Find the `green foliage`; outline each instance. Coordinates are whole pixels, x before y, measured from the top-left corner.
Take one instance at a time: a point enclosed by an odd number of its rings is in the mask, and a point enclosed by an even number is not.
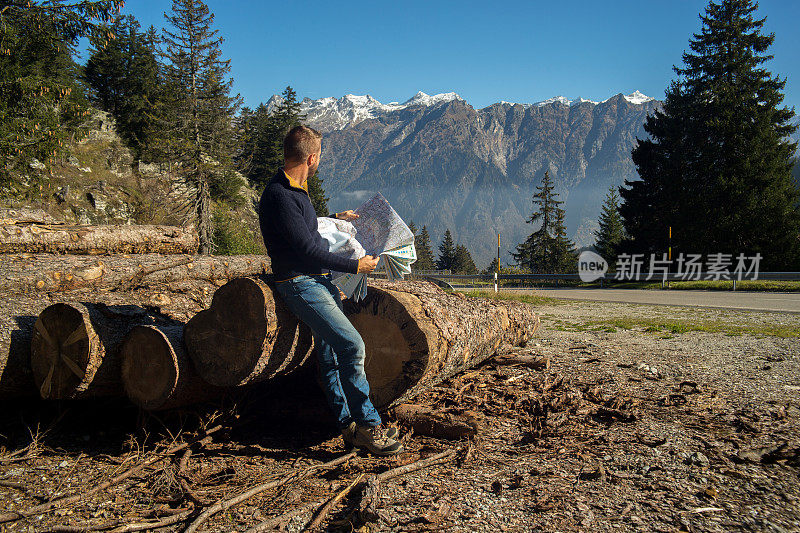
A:
[[[257,235],[240,222],[235,220],[231,213],[229,204],[221,203],[214,209],[213,224],[214,229],[213,242],[214,254],[220,255],[264,254],[264,249]]]
[[[447,229],[444,235],[442,242],[439,246],[439,258],[436,263],[436,268],[440,270],[454,270],[456,254],[456,250],[452,235],[449,229]]]
[[[500,271],[500,265],[498,259],[495,257],[489,265],[482,273],[485,274],[492,274]]]
[[[412,219],[408,224],[408,228],[411,230],[412,234],[416,237],[418,231],[415,224],[414,223]]]
[[[452,270],[454,273],[463,274],[477,274],[478,272],[470,253],[468,249],[463,245],[459,244],[456,246]]]
[[[312,204],[318,217],[323,217],[328,216],[329,212],[327,202],[329,198],[325,196],[325,192],[322,185],[323,181],[316,172],[312,176],[308,178],[307,183],[308,193]]]
[[[8,182],[11,169],[22,167],[35,158],[45,162],[65,153],[65,143],[82,133],[79,127],[88,114],[81,86],[76,81],[78,68],[72,58],[73,49],[79,38],[88,37],[99,40],[112,38],[100,24],[111,19],[123,2],[117,0],[87,1],[76,3],[54,2],[30,2],[26,0],[7,0],[0,3],[0,182]]]
[[[200,239],[200,253],[211,253],[212,232],[211,200],[215,190],[221,195],[231,189],[221,184],[230,184],[229,177],[233,167],[231,156],[234,146],[233,117],[241,102],[241,97],[230,95],[233,80],[228,77],[231,61],[222,59],[221,45],[222,39],[213,27],[214,16],[201,0],[173,0],[171,14],[164,14],[169,26],[163,30],[164,91],[155,112],[154,152],[163,160],[169,162],[178,180],[190,186],[196,191],[193,203]]]
[[[300,104],[292,87],[287,86],[279,102],[270,113],[265,104],[261,104],[254,110],[244,109],[239,119],[241,140],[239,152],[237,156],[237,164],[252,185],[261,192],[266,184],[283,164],[283,141],[285,136],[292,127],[299,125],[305,116],[300,113]],[[327,212],[327,197],[323,202],[324,190],[319,196],[312,196],[312,201],[316,198],[320,207],[324,206]],[[311,195],[311,182],[309,182],[309,194]]]
[[[92,40],[91,56],[84,69],[84,76],[93,92],[92,96],[100,107],[113,115],[117,123],[117,131],[138,158],[148,150],[155,125],[151,110],[161,96],[162,86],[160,82],[157,55],[158,39],[154,27],[142,34],[138,21],[132,16],[116,18],[107,30],[116,37],[109,42]]]
[[[595,234],[596,239],[595,248],[600,255],[611,265],[615,265],[615,260],[620,250],[620,246],[625,236],[623,221],[619,213],[619,198],[616,187],[611,187],[607,193],[599,220],[600,229]]]
[[[537,208],[526,222],[531,223],[541,222],[540,228],[532,233],[525,241],[516,247],[517,252],[511,252],[514,259],[521,268],[538,273],[561,273],[570,272],[576,269],[577,256],[574,245],[567,237],[564,221],[565,211],[559,206],[564,202],[557,200],[557,194],[553,192],[554,184],[546,171],[541,185],[535,188],[539,191],[533,195],[533,203]]]
[[[436,269],[436,266],[430,242],[430,237],[426,227],[427,226],[423,226],[419,235],[415,239],[415,247],[417,255],[417,260],[413,265],[413,269],[423,271],[432,270]]]
[[[701,17],[702,29],[690,42],[691,51],[683,55],[683,66],[674,69],[678,77],[667,90],[663,109],[648,117],[644,127],[651,139],[641,140],[631,154],[642,180],[628,181],[620,191],[624,202],[619,209],[631,240],[626,247],[644,254],[667,249],[668,226],[672,227],[673,253],[728,253],[763,254],[762,269],[795,270],[800,268],[800,215],[798,187],[791,174],[792,160],[796,147],[787,137],[798,128],[789,122],[794,114],[792,109],[780,106],[786,80],[773,75],[762,66],[773,57],[767,53],[775,37],[761,33],[765,20],[754,17],[757,5],[753,0],[723,0],[710,2]]]

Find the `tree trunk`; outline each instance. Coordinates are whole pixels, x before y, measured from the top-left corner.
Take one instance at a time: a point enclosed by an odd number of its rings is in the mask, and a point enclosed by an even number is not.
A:
[[[33,253],[86,254],[92,255],[117,253],[122,254],[161,253],[168,254],[197,254],[199,243],[195,229],[169,226],[135,225],[61,226],[35,224],[22,226],[14,225],[0,225],[0,253]]]
[[[134,326],[122,342],[120,353],[122,364],[121,376],[127,396],[135,403],[146,410],[161,410],[180,407],[216,398],[223,394],[223,389],[210,385],[201,379],[185,352],[183,346],[183,326]]]
[[[38,291],[54,292],[85,288],[116,290],[129,290],[141,287],[156,287],[196,280],[222,284],[233,278],[257,275],[270,272],[270,263],[267,256],[250,255],[234,256],[165,256],[158,254],[145,254],[133,256],[118,255],[99,257],[75,255],[29,254],[0,255],[0,292],[7,294],[21,294]]]
[[[367,355],[365,365],[371,392],[370,396],[377,409],[408,401],[422,391],[490,357],[503,345],[518,345],[526,342],[538,328],[539,320],[532,307],[518,302],[500,301],[481,298],[469,298],[459,293],[448,293],[427,282],[389,282],[371,279],[367,297],[358,303],[347,299],[345,313],[364,339]]]
[[[111,306],[101,304],[55,303],[42,311],[34,324],[31,346],[30,365],[35,385],[43,399],[63,399],[81,397],[121,395],[121,362],[118,352],[122,338],[134,325],[173,323],[138,306],[128,305]]]
[[[313,342],[308,327],[300,323],[280,299],[274,298],[272,290],[264,278],[241,278],[229,282],[215,292],[210,308],[195,315],[186,325],[184,336],[187,351],[202,378],[209,383],[219,386],[236,386],[258,381],[262,381],[288,373],[300,366],[309,356]]]

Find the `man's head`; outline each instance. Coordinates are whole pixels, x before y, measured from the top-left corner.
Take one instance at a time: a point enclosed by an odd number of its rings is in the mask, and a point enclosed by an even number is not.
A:
[[[293,128],[289,131],[284,140],[284,159],[287,167],[292,167],[304,165],[308,167],[308,176],[313,175],[317,170],[321,153],[321,141],[322,135],[316,130],[307,126],[300,125]]]

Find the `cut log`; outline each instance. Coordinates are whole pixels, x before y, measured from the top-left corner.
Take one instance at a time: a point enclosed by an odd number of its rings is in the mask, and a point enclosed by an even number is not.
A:
[[[270,273],[270,263],[267,256],[250,255],[234,256],[165,256],[158,254],[145,254],[133,256],[113,255],[100,258],[76,255],[30,254],[0,255],[0,291],[6,294],[23,294],[36,291],[56,292],[85,288],[113,290],[129,290],[141,287],[157,287],[195,280],[222,284],[234,278]]]
[[[32,224],[34,225],[0,225],[0,253],[33,253],[88,254],[92,255],[120,253],[124,254],[137,253],[191,254],[196,254],[199,246],[199,238],[195,229],[169,226],[135,225],[63,226]]]
[[[313,342],[309,328],[303,324],[293,315],[279,298],[275,298],[266,278],[240,278],[227,283],[215,292],[210,308],[197,314],[186,324],[184,336],[187,351],[198,372],[205,381],[218,386],[236,386],[270,379],[288,373],[301,366],[310,354]]]
[[[107,306],[102,304],[80,303],[55,303],[44,309],[35,322],[31,342],[31,354],[30,365],[36,387],[43,399],[62,399],[95,396],[118,396],[122,394],[120,369],[121,363],[118,353],[119,346],[124,335],[135,325],[164,323],[164,319],[136,306]]]
[[[120,352],[122,363],[121,377],[128,397],[135,403],[146,410],[162,410],[180,407],[217,398],[223,394],[223,389],[210,385],[201,379],[183,350],[183,326],[160,327],[150,326],[134,326],[122,341]]]
[[[364,340],[367,354],[365,365],[371,392],[370,396],[376,408],[382,408],[409,400],[422,391],[492,356],[500,346],[507,344],[515,346],[526,342],[538,328],[539,320],[531,307],[523,303],[466,297],[459,293],[447,293],[431,283],[414,281],[394,282],[371,280],[367,297],[360,302],[346,301],[345,312]]]
[[[0,301],[0,400],[6,400],[11,398],[33,396],[37,395],[30,364],[30,350],[33,327],[39,313],[51,303],[47,298],[40,298],[34,299],[22,297],[11,299],[5,298]]]

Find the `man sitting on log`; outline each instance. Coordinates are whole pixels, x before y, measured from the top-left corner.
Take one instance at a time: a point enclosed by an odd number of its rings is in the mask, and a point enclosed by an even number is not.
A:
[[[292,312],[311,329],[315,341],[322,386],[346,443],[366,449],[377,455],[391,455],[403,451],[395,428],[383,428],[380,417],[369,398],[369,386],[365,372],[365,345],[360,335],[343,313],[340,292],[324,269],[352,273],[369,273],[376,268],[378,257],[366,256],[360,259],[348,259],[329,252],[327,244],[318,231],[317,217],[307,192],[307,179],[317,171],[321,154],[321,133],[309,127],[297,126],[289,131],[284,141],[284,168],[279,169],[267,185],[260,199],[259,210],[260,225],[267,251],[271,259],[276,289]],[[331,215],[350,222],[359,216],[352,211]]]

